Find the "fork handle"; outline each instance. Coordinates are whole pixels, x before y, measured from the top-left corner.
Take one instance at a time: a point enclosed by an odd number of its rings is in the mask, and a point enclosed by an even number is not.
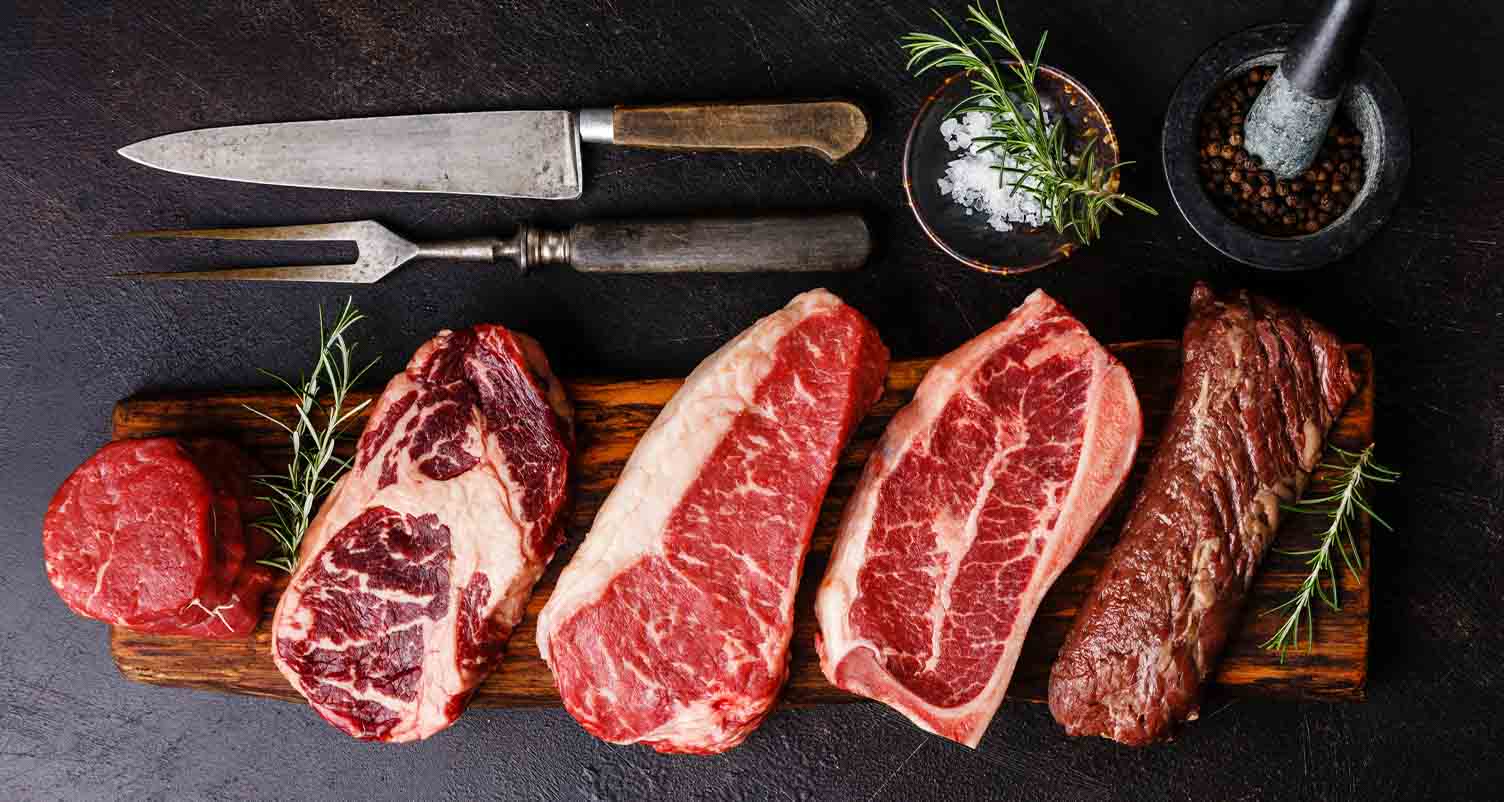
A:
[[[859,213],[783,214],[736,218],[705,218],[647,221],[591,222],[576,224],[566,233],[544,232],[525,226],[513,241],[518,247],[506,249],[526,270],[538,264],[562,263],[584,272],[613,273],[707,273],[844,271],[859,269],[870,254],[872,243],[869,227]]]

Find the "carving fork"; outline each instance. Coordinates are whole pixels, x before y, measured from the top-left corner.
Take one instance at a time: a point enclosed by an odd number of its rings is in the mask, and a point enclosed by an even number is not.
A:
[[[357,261],[346,264],[212,269],[195,271],[116,274],[120,277],[160,280],[221,280],[374,283],[415,258],[487,262],[513,260],[524,273],[543,265],[566,265],[580,271],[609,273],[792,272],[857,270],[866,261],[872,246],[869,228],[859,213],[784,214],[753,217],[579,223],[564,231],[550,231],[523,224],[511,238],[482,237],[425,243],[410,242],[374,220],[274,227],[161,230],[129,233],[126,237],[197,238],[233,240],[300,241],[349,241],[358,247]]]

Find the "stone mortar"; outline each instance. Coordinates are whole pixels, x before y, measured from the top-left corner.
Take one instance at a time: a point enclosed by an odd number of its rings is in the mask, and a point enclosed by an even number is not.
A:
[[[1281,271],[1312,269],[1335,261],[1357,249],[1385,223],[1402,190],[1410,162],[1410,132],[1403,102],[1389,77],[1370,55],[1361,53],[1341,105],[1364,138],[1365,182],[1349,207],[1340,218],[1313,234],[1293,237],[1270,237],[1241,226],[1219,210],[1200,184],[1195,154],[1199,115],[1221,83],[1253,67],[1279,65],[1286,45],[1299,26],[1278,24],[1247,29],[1213,45],[1198,58],[1180,82],[1167,110],[1162,135],[1162,159],[1169,187],[1179,210],[1198,235],[1224,255],[1250,266]]]

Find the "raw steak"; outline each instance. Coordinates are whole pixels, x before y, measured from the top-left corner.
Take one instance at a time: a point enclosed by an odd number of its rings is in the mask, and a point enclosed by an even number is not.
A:
[[[1131,745],[1165,738],[1177,723],[1196,718],[1202,685],[1214,669],[1232,625],[1237,622],[1248,589],[1280,522],[1280,504],[1297,499],[1321,454],[1327,430],[1356,388],[1340,342],[1327,330],[1299,314],[1245,292],[1220,300],[1204,285],[1196,285],[1183,341],[1184,359],[1178,393],[1165,432],[1121,536],[1077,616],[1052,671],[1048,698],[1053,715],[1071,735],[1100,735]]]
[[[1126,370],[1061,306],[1038,290],[1005,320],[940,360],[926,375],[912,402],[892,419],[846,508],[816,605],[822,670],[834,685],[888,704],[926,730],[975,748],[1002,701],[1028,628],[1043,595],[1102,521],[1131,467],[1143,426],[1137,397]]]
[[[247,505],[253,462],[237,447],[227,441],[204,438],[183,442],[164,437],[111,443],[76,470],[57,492],[43,525],[49,577],[62,598],[77,613],[141,631],[212,638],[247,637],[259,621],[263,596],[271,581],[270,572],[248,559],[243,512]]]
[[[61,598],[75,613],[117,625],[133,626],[177,614],[214,583],[216,570],[215,495],[209,481],[182,445],[169,437],[111,442],[79,466],[58,489],[44,518],[43,537],[47,576]]]
[[[169,634],[179,634],[207,638],[233,638],[249,636],[260,621],[263,597],[273,581],[270,569],[255,563],[265,551],[253,551],[249,543],[253,520],[264,513],[265,503],[254,499],[252,476],[262,470],[244,451],[228,441],[210,438],[198,438],[181,442],[209,482],[213,493],[214,549],[215,568],[211,580],[192,601],[174,614],[132,625],[135,630]]]
[[[402,742],[429,736],[452,724],[498,659],[535,583],[560,541],[572,432],[568,402],[535,341],[497,326],[484,325],[457,332],[442,332],[418,350],[403,373],[391,380],[373,409],[351,470],[339,480],[304,538],[298,565],[273,620],[273,657],[279,669],[327,721],[357,738]]]
[[[182,441],[195,461],[216,486],[216,492],[230,494],[238,503],[246,544],[246,558],[256,561],[268,555],[273,545],[270,535],[253,524],[271,513],[270,504],[259,497],[267,492],[255,484],[255,477],[267,472],[266,467],[245,451],[232,443],[219,438],[195,438]]]
[[[787,307],[755,324],[701,363],[662,411],[634,451],[581,548],[564,571],[539,620],[538,641],[567,709],[591,734],[616,743],[642,742],[664,752],[717,753],[740,743],[767,715],[787,674],[794,595],[817,516],[841,449],[857,423],[881,393],[888,355],[871,324],[829,292],[818,290],[797,296]]]

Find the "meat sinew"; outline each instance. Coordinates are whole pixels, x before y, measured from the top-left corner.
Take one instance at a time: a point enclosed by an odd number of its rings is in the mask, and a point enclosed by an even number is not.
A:
[[[1099,735],[1128,744],[1142,744],[1166,737],[1179,722],[1196,718],[1203,684],[1212,673],[1258,567],[1280,523],[1280,504],[1298,498],[1322,452],[1327,431],[1356,388],[1341,343],[1330,332],[1298,313],[1245,292],[1223,299],[1199,283],[1193,291],[1190,318],[1184,333],[1182,373],[1170,420],[1120,539],[1081,608],[1051,673],[1049,700],[1052,713],[1071,735]]]
[[[818,290],[800,295],[729,342],[695,369],[642,438],[540,616],[537,639],[568,711],[591,733],[615,743],[643,743],[665,752],[716,753],[738,745],[767,715],[787,674],[795,590],[819,510],[842,448],[857,423],[882,392],[888,355],[872,325],[831,293]]]
[[[848,503],[816,604],[822,670],[834,685],[895,707],[922,728],[975,748],[1003,699],[1028,628],[1043,595],[1099,525],[1130,470],[1142,429],[1140,407],[1127,371],[1059,304],[1037,290],[1008,318],[939,361],[928,371],[912,402],[892,419]]]
[[[166,437],[112,442],[80,466],[60,487],[44,520],[44,544],[49,578],[65,602],[77,613],[135,630],[213,638],[247,637],[260,619],[263,595],[272,581],[269,571],[253,562],[260,554],[248,554],[245,530],[252,461],[237,447],[223,440],[199,439],[184,443]]]
[[[273,655],[278,668],[327,721],[357,738],[403,742],[432,735],[452,723],[499,658],[535,583],[560,541],[572,431],[569,405],[536,342],[498,326],[484,325],[457,332],[442,332],[418,350],[404,372],[387,384],[360,439],[354,466],[336,485],[304,538],[298,568],[280,602],[273,623]]]

